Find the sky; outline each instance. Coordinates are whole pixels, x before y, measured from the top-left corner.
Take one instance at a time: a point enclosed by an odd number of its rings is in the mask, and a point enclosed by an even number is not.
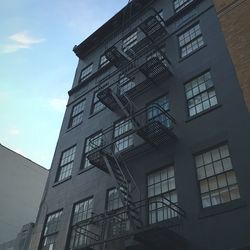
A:
[[[106,21],[127,4],[128,0],[29,0],[0,0],[1,5],[0,12],[0,125],[0,143],[19,153],[46,168],[50,168],[62,121],[68,97],[67,93],[72,85],[78,59],[72,51],[74,45],[79,44]]]

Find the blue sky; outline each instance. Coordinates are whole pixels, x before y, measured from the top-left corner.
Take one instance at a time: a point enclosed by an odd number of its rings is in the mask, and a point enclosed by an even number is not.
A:
[[[45,0],[41,1],[35,0],[10,0],[1,2],[0,15],[0,110],[1,117],[0,128],[0,143],[49,169],[51,163],[65,109],[68,96],[67,92],[71,87],[78,59],[72,51],[73,46],[80,43],[88,36],[123,7],[127,4],[128,0]]]

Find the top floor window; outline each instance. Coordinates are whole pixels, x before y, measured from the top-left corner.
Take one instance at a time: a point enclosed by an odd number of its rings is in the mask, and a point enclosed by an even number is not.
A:
[[[109,62],[109,61],[106,57],[105,55],[102,55],[100,58],[99,68],[101,68],[108,64]]]
[[[70,176],[72,171],[74,159],[75,158],[76,146],[74,146],[69,149],[63,152],[61,158],[60,162],[58,175],[57,180],[57,181],[61,181],[65,179]]]
[[[204,40],[201,32],[200,25],[201,24],[196,24],[190,28],[179,36],[179,43],[181,55],[182,58],[188,55],[199,48],[204,45]]]
[[[81,123],[83,119],[83,114],[85,105],[85,101],[86,100],[82,101],[75,105],[73,107],[70,120],[69,124],[69,128],[73,127]]]
[[[124,52],[125,52],[131,48],[136,44],[137,44],[138,40],[137,39],[137,31],[136,31],[132,33],[123,40],[123,44],[122,47]]]
[[[80,79],[80,81],[83,81],[89,77],[92,73],[93,67],[93,63],[89,65],[83,69],[82,68]]]
[[[174,8],[176,12],[178,12],[183,9],[187,6],[192,2],[194,1],[192,0],[174,0]]]
[[[46,222],[42,238],[41,243],[41,249],[44,250],[50,249],[54,249],[56,244],[56,239],[58,232],[59,225],[61,218],[62,214],[62,210],[57,212],[56,212],[48,216]]]

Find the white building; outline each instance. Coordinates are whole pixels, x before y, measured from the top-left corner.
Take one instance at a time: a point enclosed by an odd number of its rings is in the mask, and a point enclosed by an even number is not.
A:
[[[42,197],[48,174],[48,170],[8,148],[0,144],[0,244],[15,239],[22,228],[22,226],[30,222],[35,222],[39,207]]]

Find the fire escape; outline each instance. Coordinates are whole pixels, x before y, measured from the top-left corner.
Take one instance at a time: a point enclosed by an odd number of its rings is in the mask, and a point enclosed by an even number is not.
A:
[[[138,41],[132,46],[125,50],[121,49],[121,41],[106,50],[105,55],[111,64],[116,67],[118,73],[123,75],[124,79],[129,82],[134,81],[132,87],[126,91],[122,91],[121,87],[118,82],[100,89],[97,95],[99,99],[106,107],[120,116],[125,118],[124,122],[130,122],[133,126],[126,134],[126,136],[135,134],[141,138],[145,142],[157,148],[164,143],[171,143],[177,140],[177,138],[173,131],[175,120],[164,108],[157,104],[153,104],[151,108],[157,111],[158,115],[156,118],[148,119],[148,108],[137,110],[130,97],[130,93],[134,91],[139,92],[147,86],[156,85],[159,79],[166,79],[172,75],[171,63],[166,56],[162,48],[168,34],[162,18],[157,11],[153,10],[150,15],[145,16],[136,29],[141,35],[142,39]],[[110,139],[110,135],[113,130],[113,126],[103,130],[101,144],[95,145],[95,141],[89,141],[93,149],[87,157],[90,163],[112,177],[124,209],[119,213],[113,214],[105,213],[100,215],[94,216],[84,224],[78,225],[75,230],[82,233],[85,238],[85,247],[73,249],[95,250],[96,249],[108,249],[109,242],[126,236],[133,235],[135,240],[149,245],[155,240],[151,237],[163,237],[159,240],[164,242],[165,229],[157,233],[153,230],[151,233],[142,231],[147,223],[144,218],[149,205],[149,199],[141,200],[140,193],[135,181],[126,164],[121,153],[115,147],[118,139]],[[129,229],[118,235],[108,236],[107,232],[110,225],[110,220],[114,218],[122,223],[129,221]],[[179,219],[184,216],[184,212],[180,207],[164,197],[162,197],[161,203]],[[179,237],[172,231],[172,240],[180,241]],[[135,77],[139,73],[141,82],[136,82]],[[158,249],[156,245],[152,245],[152,249]],[[169,121],[167,126],[162,120]],[[136,196],[138,201],[133,201]],[[165,119],[157,119],[160,117]]]

